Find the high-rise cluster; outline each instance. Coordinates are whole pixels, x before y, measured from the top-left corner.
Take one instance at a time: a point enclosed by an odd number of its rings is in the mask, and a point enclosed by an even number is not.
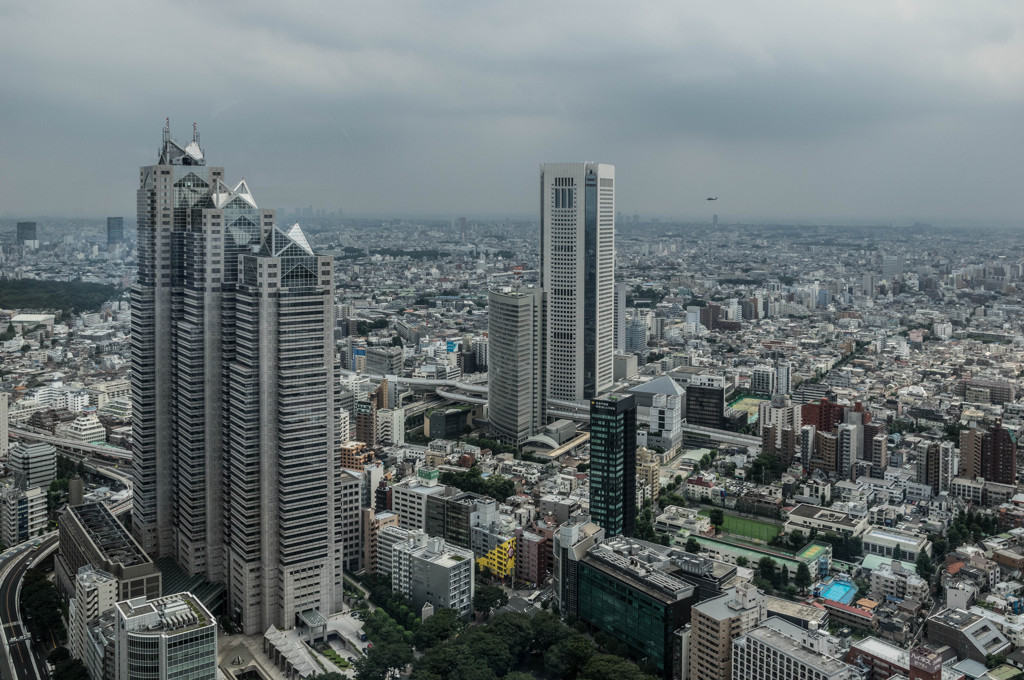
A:
[[[172,558],[185,572],[227,585],[230,616],[248,633],[292,625],[295,615],[307,610],[334,611],[336,568],[342,547],[334,540],[333,499],[337,462],[332,259],[315,255],[298,226],[283,230],[275,225],[275,211],[259,209],[244,179],[229,187],[222,167],[207,166],[197,132],[185,146],[173,141],[167,125],[156,165],[140,168],[138,198],[138,278],[132,289],[132,369],[134,490],[133,533],[149,555]]]
[[[489,402],[493,433],[505,441],[519,446],[543,426],[549,401],[572,402],[574,406],[601,395],[612,386],[616,333],[625,334],[624,320],[616,318],[614,235],[615,230],[614,165],[587,162],[542,164],[540,171],[540,223],[541,259],[539,288],[509,288],[492,291],[489,298]],[[620,287],[620,311],[624,309],[625,289]]]

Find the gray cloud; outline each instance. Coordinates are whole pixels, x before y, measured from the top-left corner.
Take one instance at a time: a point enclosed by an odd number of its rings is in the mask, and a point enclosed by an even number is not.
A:
[[[119,0],[96,5],[62,2],[0,6],[0,127],[4,132],[0,213],[100,215],[133,211],[136,167],[152,161],[164,115],[179,138],[198,120],[209,160],[247,178],[261,203],[288,207],[309,204],[356,213],[533,214],[537,164],[551,159],[593,159],[616,163],[622,211],[702,218],[707,191],[726,195],[715,209],[734,218],[1019,219],[1024,203],[1017,190],[1022,142],[1019,125],[1024,108],[1024,5],[996,0],[837,2],[634,3],[456,2],[414,3],[142,3]]]

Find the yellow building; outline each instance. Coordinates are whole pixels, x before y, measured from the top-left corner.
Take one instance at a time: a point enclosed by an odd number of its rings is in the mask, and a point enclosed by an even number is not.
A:
[[[500,544],[477,560],[478,567],[486,567],[492,575],[501,578],[511,575],[515,567],[516,543],[516,538],[513,537]]]

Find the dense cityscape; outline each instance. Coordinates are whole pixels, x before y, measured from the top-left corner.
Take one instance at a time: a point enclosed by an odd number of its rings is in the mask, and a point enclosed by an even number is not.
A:
[[[810,225],[672,222],[618,209],[615,166],[590,162],[540,165],[540,220],[357,218],[309,207],[289,216],[257,203],[258,189],[207,161],[197,133],[180,143],[166,123],[156,164],[140,167],[137,216],[94,221],[20,220],[2,224],[0,441],[6,444],[0,506],[6,678],[33,678],[583,678],[910,680],[1010,680],[1023,669],[1024,492],[1020,492],[1017,438],[1024,424],[1024,239],[1019,232],[908,225]]]
[[[1002,0],[643,2],[103,2],[52,1],[0,7],[0,625],[0,680],[1024,680],[1024,192],[1020,191],[1024,94],[1024,4]]]

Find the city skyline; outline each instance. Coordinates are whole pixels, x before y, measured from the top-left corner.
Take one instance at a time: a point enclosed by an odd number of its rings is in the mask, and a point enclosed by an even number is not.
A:
[[[560,158],[603,159],[625,174],[618,198],[624,211],[692,220],[776,220],[837,219],[940,223],[944,221],[1018,222],[1022,207],[1015,185],[1024,74],[1020,70],[1024,16],[1013,6],[987,3],[875,3],[783,5],[609,7],[582,15],[570,7],[529,6],[476,8],[472,13],[414,8],[363,8],[356,14],[329,3],[307,9],[170,6],[159,13],[131,3],[90,12],[72,5],[9,9],[0,30],[0,53],[10,66],[0,78],[9,105],[0,112],[10,151],[0,163],[9,182],[0,191],[0,215],[36,212],[103,217],[131,213],[131,197],[123,192],[124,170],[151,149],[152,134],[168,115],[179,137],[195,121],[218,142],[221,163],[247,169],[247,180],[261,187],[261,199],[287,210],[312,204],[352,214],[531,215],[535,199],[531,176],[538,163]],[[122,55],[145,53],[148,28],[158,23],[165,31],[195,37],[194,59],[219,65],[211,74],[140,65]],[[65,178],[58,195],[45,189],[57,171]]]

